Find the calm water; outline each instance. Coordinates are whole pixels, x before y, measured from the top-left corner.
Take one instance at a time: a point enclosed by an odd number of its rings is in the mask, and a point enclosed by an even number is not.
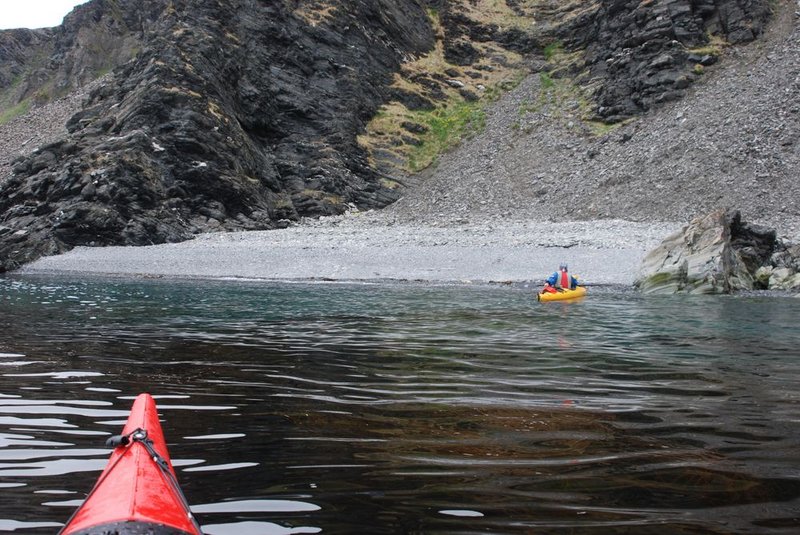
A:
[[[54,533],[89,491],[108,457],[104,438],[119,432],[135,395],[146,390],[156,397],[173,460],[188,499],[207,534],[384,533],[764,534],[800,532],[800,300],[785,297],[645,298],[633,293],[596,289],[582,302],[537,304],[528,290],[516,287],[299,284],[233,282],[5,277],[0,286],[0,531]]]

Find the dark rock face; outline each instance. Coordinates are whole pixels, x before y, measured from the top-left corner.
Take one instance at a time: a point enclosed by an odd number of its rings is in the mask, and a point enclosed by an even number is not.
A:
[[[584,81],[603,80],[595,96],[598,117],[607,122],[616,122],[635,116],[657,104],[681,98],[687,89],[700,75],[696,65],[707,66],[716,62],[716,55],[707,51],[710,37],[724,44],[738,44],[752,41],[762,34],[770,13],[768,1],[760,0],[599,0],[592,11],[584,9],[556,32],[570,47],[585,49],[584,64],[579,67],[589,69]]]
[[[365,208],[382,206],[394,200],[396,193],[384,187],[358,146],[355,137],[383,99],[384,88],[406,54],[421,54],[433,46],[433,36],[423,7],[415,1],[344,1],[318,21],[302,10],[306,2],[264,2],[245,0],[224,3],[210,1],[173,1],[159,13],[148,11],[149,3],[142,4],[138,17],[149,22],[142,51],[116,71],[114,81],[94,91],[83,109],[67,125],[70,135],[15,163],[12,176],[0,182],[0,270],[12,269],[43,254],[51,254],[77,245],[144,244],[186,239],[196,232],[218,229],[260,229],[274,227],[278,220],[342,212],[351,203]]]

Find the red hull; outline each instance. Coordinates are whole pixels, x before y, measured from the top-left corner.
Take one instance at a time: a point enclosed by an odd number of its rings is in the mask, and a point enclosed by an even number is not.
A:
[[[114,533],[142,533],[141,528],[145,527],[153,533],[165,533],[202,535],[199,526],[192,516],[178,484],[168,453],[154,400],[149,394],[141,394],[136,398],[122,435],[131,437],[127,444],[117,446],[112,453],[107,465],[90,494],[60,533],[66,535],[105,533],[113,526]],[[136,434],[137,430],[145,430],[149,445],[141,440],[142,433]],[[163,460],[161,467],[153,458],[152,451]]]

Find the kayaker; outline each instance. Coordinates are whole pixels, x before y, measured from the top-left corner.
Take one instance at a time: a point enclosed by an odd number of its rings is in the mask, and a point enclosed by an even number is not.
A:
[[[575,277],[569,274],[567,263],[561,263],[559,266],[559,270],[555,272],[545,281],[545,285],[543,291],[548,292],[556,292],[560,290],[571,289],[575,289],[579,283]]]

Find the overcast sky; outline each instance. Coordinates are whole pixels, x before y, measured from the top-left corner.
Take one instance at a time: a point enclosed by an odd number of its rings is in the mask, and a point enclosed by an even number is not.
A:
[[[88,2],[88,0],[0,0],[0,29],[23,28],[40,28],[57,26],[61,24],[63,17],[71,11],[74,6]]]

